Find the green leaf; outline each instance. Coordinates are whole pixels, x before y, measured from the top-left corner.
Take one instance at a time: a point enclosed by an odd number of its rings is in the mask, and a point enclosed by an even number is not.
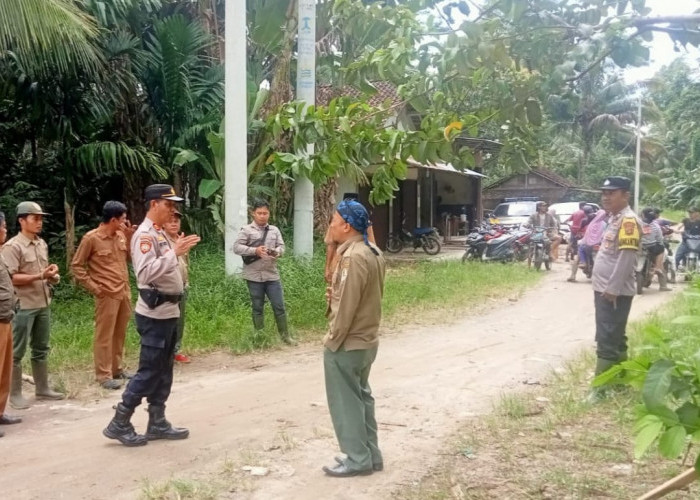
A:
[[[635,445],[634,454],[637,459],[641,458],[650,445],[655,441],[663,429],[663,422],[655,415],[647,415],[638,421],[635,427],[636,429]]]
[[[217,192],[223,185],[221,182],[215,179],[201,179],[199,187],[199,196],[205,199],[209,198]]]
[[[700,326],[700,316],[694,315],[682,315],[672,319],[671,323],[675,325],[681,325]]]
[[[676,425],[666,430],[661,436],[659,440],[659,450],[661,454],[670,459],[675,459],[680,455],[686,442],[687,434],[685,428],[681,425]]]
[[[644,383],[642,391],[642,396],[645,406],[650,410],[656,407],[664,406],[665,400],[668,394],[671,384],[673,370],[675,366],[672,361],[665,359],[661,359],[653,364],[650,368]]]

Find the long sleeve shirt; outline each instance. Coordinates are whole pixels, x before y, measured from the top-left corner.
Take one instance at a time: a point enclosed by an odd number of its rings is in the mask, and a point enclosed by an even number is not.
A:
[[[15,307],[17,303],[17,299],[8,267],[1,253],[0,254],[0,323],[9,323],[12,319],[14,315]]]
[[[338,247],[338,256],[331,283],[331,294],[327,312],[329,328],[324,340],[324,345],[335,353],[342,345],[347,350],[367,349],[378,345],[378,331],[381,318],[381,303],[383,295],[385,272],[385,261],[380,251],[374,247],[378,253],[377,255],[365,244],[362,235],[350,239]]]
[[[132,263],[137,280],[138,289],[147,289],[152,286],[158,289],[161,293],[169,295],[178,295],[183,293],[184,286],[177,257],[163,231],[158,227],[147,217],[137,229],[132,237],[131,246]],[[155,319],[168,319],[180,317],[180,304],[167,301],[151,310],[139,295],[135,310],[138,314]]]
[[[243,256],[255,256],[257,247],[262,246],[275,251],[278,257],[283,256],[285,249],[285,245],[278,227],[272,225],[260,226],[253,222],[253,223],[243,226],[239,232],[233,247],[234,253]],[[280,276],[276,258],[265,256],[249,264],[244,263],[242,271],[242,277],[247,280],[257,282],[276,281],[280,280]],[[262,242],[263,235],[266,227],[269,228],[264,242]]]
[[[71,270],[75,279],[91,293],[97,296],[106,295],[113,298],[130,297],[129,277],[127,263],[129,255],[128,239],[122,231],[116,231],[113,235],[109,235],[100,227],[92,230],[85,234],[71,262]]]
[[[634,296],[636,292],[635,270],[637,257],[641,244],[641,222],[629,206],[618,213],[610,217],[602,239],[601,246],[596,258],[593,270],[592,281],[594,291],[615,295]]]

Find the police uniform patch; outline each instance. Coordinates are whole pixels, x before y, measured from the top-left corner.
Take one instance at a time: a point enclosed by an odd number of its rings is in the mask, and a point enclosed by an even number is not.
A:
[[[139,244],[140,251],[144,254],[149,252],[151,250],[152,246],[152,242],[150,238],[151,237],[141,237]]]
[[[620,225],[618,236],[618,249],[623,250],[628,249],[637,250],[640,245],[640,234],[639,227],[635,218],[631,217],[625,217]]]

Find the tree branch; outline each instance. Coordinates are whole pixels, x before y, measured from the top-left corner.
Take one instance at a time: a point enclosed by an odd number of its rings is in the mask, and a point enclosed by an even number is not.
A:
[[[630,26],[641,27],[658,24],[674,24],[693,23],[697,24],[700,23],[700,14],[691,14],[693,15],[673,16],[643,17],[630,19]]]

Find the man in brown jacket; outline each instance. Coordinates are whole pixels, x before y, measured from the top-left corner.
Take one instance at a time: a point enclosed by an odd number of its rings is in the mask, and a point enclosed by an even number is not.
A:
[[[344,199],[338,206],[330,226],[329,235],[338,245],[338,253],[330,285],[327,290],[329,329],[324,339],[324,369],[327,399],[332,421],[341,450],[348,458],[336,458],[338,464],[332,467],[322,467],[325,473],[334,477],[345,477],[370,474],[383,469],[383,458],[378,446],[377,427],[374,411],[374,401],[368,381],[370,371],[378,350],[378,330],[381,317],[381,307],[385,270],[385,263],[381,252],[368,241],[369,216],[366,210],[358,201]]]
[[[21,422],[21,418],[4,414],[9,395],[13,360],[12,355],[13,351],[12,340],[12,327],[11,323],[17,303],[17,298],[15,294],[11,276],[1,253],[0,256],[0,425],[7,425]],[[4,243],[7,235],[6,222],[4,213],[0,211],[0,248]],[[0,431],[0,438],[4,435],[4,431]]]
[[[121,387],[121,380],[127,378],[121,365],[127,326],[131,313],[131,295],[127,263],[129,256],[130,239],[135,229],[127,219],[127,208],[123,203],[116,201],[107,201],[103,208],[102,221],[98,228],[90,231],[84,236],[71,263],[71,270],[76,280],[95,297],[95,333],[93,349],[96,379],[103,388],[115,390]]]

